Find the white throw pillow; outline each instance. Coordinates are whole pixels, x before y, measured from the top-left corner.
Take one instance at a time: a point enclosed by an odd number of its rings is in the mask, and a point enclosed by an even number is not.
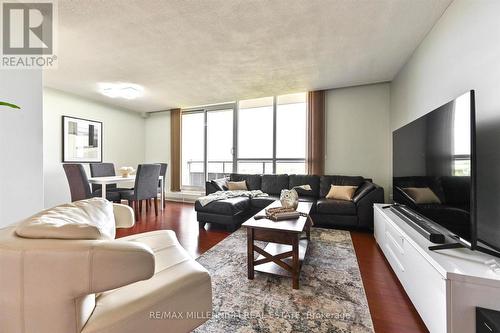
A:
[[[112,203],[102,198],[94,198],[61,205],[45,210],[30,217],[18,224],[16,230],[16,234],[21,237],[30,238],[73,239],[105,239],[110,240],[115,238],[116,230]]]

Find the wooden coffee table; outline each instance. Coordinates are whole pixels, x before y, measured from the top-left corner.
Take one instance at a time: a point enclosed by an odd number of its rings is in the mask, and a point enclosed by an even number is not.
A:
[[[263,272],[281,276],[292,277],[292,289],[298,289],[301,266],[307,251],[308,245],[310,241],[310,228],[312,224],[310,217],[300,217],[294,220],[285,220],[276,222],[266,219],[256,219],[252,217],[242,225],[247,228],[248,275],[248,279],[254,279],[254,271]],[[299,202],[297,209],[298,212],[309,214],[312,207],[312,203],[306,202]],[[256,245],[253,241],[261,241],[268,242],[268,245],[263,249]],[[278,207],[282,206],[280,201],[276,201],[265,208]],[[256,252],[261,255],[255,261],[254,252]],[[264,209],[255,215],[265,215]]]

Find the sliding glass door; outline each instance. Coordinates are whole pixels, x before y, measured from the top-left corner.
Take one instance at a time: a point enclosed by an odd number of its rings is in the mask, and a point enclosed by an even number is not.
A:
[[[182,142],[181,157],[182,189],[198,189],[204,187],[205,177],[204,157],[205,155],[205,114],[203,110],[194,110],[196,111],[183,112],[181,122],[181,138]]]
[[[234,148],[233,144],[234,140],[234,116],[235,104],[220,105],[188,110],[183,110],[182,115],[182,188],[186,190],[202,190],[205,186],[205,181],[223,177],[233,172],[234,165],[233,156]]]
[[[228,109],[224,109],[210,110],[206,112],[207,120],[206,132],[207,134],[207,163],[206,167],[207,171],[207,180],[221,178],[233,172],[233,125],[234,121],[233,117],[234,111],[231,107]]]

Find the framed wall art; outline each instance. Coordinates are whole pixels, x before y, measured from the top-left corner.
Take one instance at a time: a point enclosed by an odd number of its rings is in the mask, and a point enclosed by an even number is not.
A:
[[[62,121],[62,163],[69,163],[73,162],[82,163],[98,163],[102,162],[102,131],[103,129],[102,122],[78,118],[66,116],[62,116]]]

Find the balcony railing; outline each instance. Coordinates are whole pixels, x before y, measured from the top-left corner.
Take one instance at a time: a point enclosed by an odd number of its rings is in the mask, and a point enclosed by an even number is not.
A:
[[[237,160],[237,169],[239,173],[260,174],[273,174],[273,160],[257,159],[253,159],[251,160]],[[204,161],[196,160],[187,161],[187,170],[183,170],[183,172],[187,171],[189,184],[182,184],[194,188],[204,188],[205,183],[204,166]],[[217,160],[215,161],[208,161],[207,166],[208,180],[222,178],[227,176],[233,172],[233,161],[221,160]],[[293,164],[305,164],[305,159],[284,159],[282,160],[276,160],[277,164],[284,164],[288,163]],[[304,173],[304,171],[300,171],[292,172],[289,173]]]
[[[187,161],[187,170],[189,177],[189,186],[192,187],[203,188],[205,185],[204,165],[204,161],[196,161]],[[208,161],[207,165],[208,173],[208,180],[222,178],[228,175],[233,172],[233,161],[220,161]]]

